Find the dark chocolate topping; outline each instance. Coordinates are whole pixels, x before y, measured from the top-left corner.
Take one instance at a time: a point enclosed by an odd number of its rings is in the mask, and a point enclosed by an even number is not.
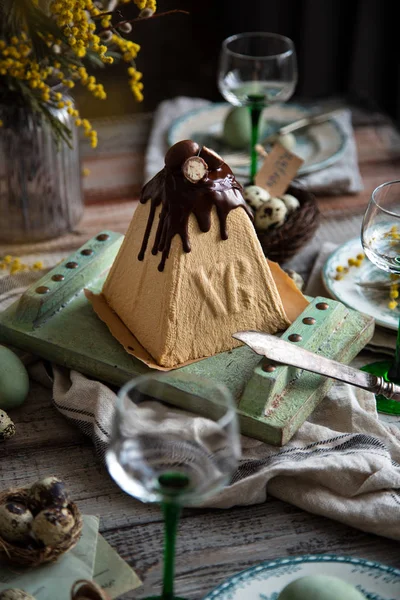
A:
[[[144,187],[139,201],[143,204],[150,200],[151,204],[148,220],[138,259],[143,261],[157,208],[161,203],[162,207],[152,252],[153,256],[160,252],[163,254],[157,270],[163,271],[169,253],[172,240],[175,235],[180,235],[184,252],[190,252],[191,248],[188,233],[188,224],[190,213],[195,214],[201,232],[209,232],[211,225],[211,211],[215,205],[219,219],[221,240],[226,240],[228,236],[226,224],[228,215],[231,210],[242,207],[252,221],[253,216],[242,196],[242,187],[236,180],[231,170],[223,161],[219,168],[214,168],[208,163],[209,170],[206,176],[200,181],[196,183],[189,182],[184,176],[181,170],[182,165],[189,157],[186,151],[182,152],[183,144],[185,150],[194,149],[194,143],[187,140],[174,145],[168,152],[173,157],[180,156],[182,161],[179,165],[175,160],[167,163],[173,163],[173,168],[166,166],[151,180]],[[175,155],[175,148],[180,146]]]
[[[173,145],[167,152],[165,156],[165,166],[169,169],[173,170],[176,169],[180,169],[181,167],[187,159],[198,154],[200,149],[199,145],[197,143],[190,140],[183,140]]]

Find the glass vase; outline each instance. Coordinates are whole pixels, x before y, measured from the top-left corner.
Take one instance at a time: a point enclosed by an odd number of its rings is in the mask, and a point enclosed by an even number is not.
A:
[[[54,110],[53,114],[72,130],[71,149],[63,140],[57,145],[48,122],[39,115],[22,106],[15,106],[11,105],[0,105],[0,115],[4,124],[0,129],[0,241],[10,243],[35,242],[53,238],[71,231],[79,221],[83,212],[83,201],[78,136],[74,120],[68,113],[66,108]]]

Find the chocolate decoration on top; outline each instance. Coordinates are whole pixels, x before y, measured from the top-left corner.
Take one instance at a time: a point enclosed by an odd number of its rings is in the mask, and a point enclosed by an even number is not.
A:
[[[231,210],[241,207],[245,210],[249,218],[253,221],[253,215],[242,197],[242,187],[236,180],[230,168],[222,159],[216,160],[217,155],[213,153],[212,160],[207,161],[207,152],[201,152],[201,148],[189,139],[176,144],[169,149],[166,156],[166,166],[152,179],[143,188],[140,199],[141,204],[151,202],[150,211],[138,259],[142,261],[145,255],[157,207],[162,205],[154,243],[151,251],[153,255],[162,254],[158,270],[163,271],[168,257],[172,241],[175,235],[180,235],[184,252],[191,252],[191,247],[188,234],[188,226],[189,216],[193,213],[202,232],[208,232],[211,227],[211,211],[215,205],[220,225],[220,233],[222,241],[228,239],[227,226],[227,217]],[[188,181],[182,173],[182,165],[189,158],[200,154],[206,162],[209,170],[203,179],[195,183]],[[217,169],[213,165],[220,163]]]

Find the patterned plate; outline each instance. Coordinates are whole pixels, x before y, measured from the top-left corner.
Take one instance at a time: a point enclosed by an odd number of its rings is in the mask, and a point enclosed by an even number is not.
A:
[[[352,267],[342,280],[335,280],[336,267],[340,265],[344,266],[348,264],[348,259],[356,257],[358,253],[363,252],[360,237],[353,239],[337,248],[328,258],[323,268],[322,277],[324,285],[333,298],[354,309],[374,317],[377,324],[383,327],[397,331],[399,319],[399,311],[388,309],[389,295],[389,290],[385,291],[364,288],[357,284],[372,281],[388,281],[389,275],[375,267],[367,258],[359,268]]]
[[[185,139],[192,139],[203,145],[209,146],[222,155],[230,165],[237,176],[248,176],[250,156],[246,152],[233,150],[224,144],[222,137],[222,129],[225,118],[232,106],[227,103],[216,103],[190,112],[180,117],[173,122],[168,133],[168,144],[172,145],[178,141]],[[324,168],[336,162],[344,152],[347,138],[345,134],[333,118],[323,123],[295,132],[296,145],[293,151],[305,160],[298,173],[300,175],[310,173]],[[262,127],[261,138],[268,136],[285,124],[295,121],[309,114],[308,110],[300,106],[287,104],[268,107],[263,114],[263,123],[267,122],[267,127]],[[238,162],[237,158],[244,153],[244,159]]]
[[[284,587],[294,580],[307,575],[321,574],[338,577],[354,586],[364,595],[367,600],[400,600],[400,570],[371,561],[344,556],[326,555],[306,555],[300,556],[276,559],[251,568],[231,577],[208,594],[203,600],[277,600],[279,594]]]

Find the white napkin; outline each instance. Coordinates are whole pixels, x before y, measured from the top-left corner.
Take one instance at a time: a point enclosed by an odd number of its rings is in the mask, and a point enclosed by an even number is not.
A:
[[[351,121],[351,110],[344,109],[335,119],[347,138],[346,148],[341,158],[331,166],[300,178],[304,185],[311,191],[318,194],[333,194],[356,193],[363,189],[362,181],[358,167],[357,152]],[[164,166],[164,157],[168,148],[167,139],[168,130],[175,119],[190,111],[204,107],[211,103],[204,99],[184,97],[180,97],[161,102],[155,113],[151,132],[145,158],[144,175],[147,182]]]
[[[378,418],[373,394],[342,384],[332,387],[327,396],[288,444],[281,449],[241,435],[242,457],[239,466],[228,486],[215,497],[205,502],[205,506],[227,508],[238,505],[249,505],[263,502],[269,494],[300,507],[307,511],[334,519],[368,532],[400,540],[400,521],[398,517],[400,502],[400,430],[394,425],[382,423]],[[102,459],[110,438],[112,418],[117,395],[108,387],[74,371],[54,367],[53,399],[55,407],[92,439]],[[210,439],[209,433],[216,424],[205,419],[152,401],[149,423],[149,431],[154,428],[154,423],[166,423],[169,432],[173,432],[183,439],[170,449],[170,459],[175,465],[181,452],[180,446],[197,441],[200,430],[203,439]],[[141,420],[141,435],[146,434],[146,422]],[[123,424],[129,429],[129,422]]]

